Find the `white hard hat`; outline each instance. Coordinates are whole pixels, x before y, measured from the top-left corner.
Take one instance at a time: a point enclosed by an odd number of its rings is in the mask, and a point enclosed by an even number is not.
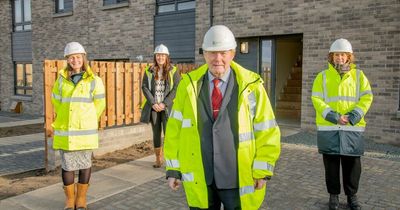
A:
[[[215,25],[210,28],[206,33],[204,37],[202,45],[202,49],[205,51],[225,51],[235,49],[237,45],[236,42],[235,38],[231,30],[227,27],[223,25]]]
[[[345,39],[341,38],[336,40],[332,43],[332,44],[330,48],[329,53],[338,52],[344,52],[353,53],[352,47],[349,41]]]
[[[86,54],[86,51],[85,50],[81,44],[77,42],[71,42],[67,44],[64,50],[64,57],[66,57],[72,54],[80,54],[78,53]]]
[[[154,51],[154,54],[165,54],[169,55],[169,51],[167,47],[165,45],[161,44],[157,46]]]

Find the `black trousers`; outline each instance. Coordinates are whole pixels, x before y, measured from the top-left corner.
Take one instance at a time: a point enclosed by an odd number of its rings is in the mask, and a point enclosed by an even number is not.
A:
[[[221,208],[221,203],[223,204],[224,210],[240,210],[241,208],[239,190],[238,188],[232,189],[217,189],[216,185],[215,184],[215,180],[211,185],[207,186],[208,194],[208,200],[209,206],[208,210],[220,210]],[[194,207],[188,207],[192,210],[200,210],[200,208]]]
[[[163,132],[165,136],[165,133],[167,117],[165,111],[157,112],[153,110],[151,113],[151,123],[153,134],[153,142],[154,148],[158,148],[162,146],[161,137],[162,132]]]
[[[340,182],[340,165],[342,166],[342,170],[343,184],[344,191],[347,196],[355,195],[358,190],[361,173],[361,162],[359,156],[351,156],[333,155],[329,155],[323,154],[323,160],[325,168],[325,177],[327,189],[328,193],[333,194],[340,194],[341,189]]]

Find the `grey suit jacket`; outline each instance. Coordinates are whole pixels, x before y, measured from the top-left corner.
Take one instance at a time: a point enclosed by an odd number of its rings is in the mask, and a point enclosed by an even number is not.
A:
[[[238,121],[237,117],[238,92],[238,87],[233,70],[230,75],[218,117],[214,120],[212,116],[212,107],[209,95],[208,77],[206,73],[203,77],[202,83],[199,83],[199,89],[200,91],[197,103],[198,103],[198,112],[199,122],[198,122],[201,139],[201,144],[203,163],[207,185],[211,185],[214,180],[218,189],[229,189],[238,188],[238,168],[237,159],[238,137]]]

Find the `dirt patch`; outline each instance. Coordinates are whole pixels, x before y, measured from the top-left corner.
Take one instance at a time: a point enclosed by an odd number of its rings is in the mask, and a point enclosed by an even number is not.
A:
[[[44,132],[44,125],[41,123],[37,124],[32,124],[19,126],[9,127],[4,127],[0,128],[0,138],[2,137],[6,137],[15,136],[32,134],[36,133],[40,133]]]
[[[0,176],[0,200],[10,197],[22,194],[33,190],[51,185],[62,181],[61,178],[61,169],[57,167],[57,169],[46,174],[45,170],[36,170],[23,173],[4,176]],[[92,172],[98,171],[103,169],[134,160],[153,154],[153,147],[151,141],[148,141],[141,143],[122,150],[120,150],[110,153],[108,153],[93,160]]]

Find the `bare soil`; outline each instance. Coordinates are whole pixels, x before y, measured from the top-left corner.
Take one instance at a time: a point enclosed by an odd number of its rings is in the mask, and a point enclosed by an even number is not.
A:
[[[37,170],[16,174],[4,176],[0,176],[0,200],[10,197],[22,194],[33,190],[51,185],[62,181],[61,178],[61,169],[57,168],[56,170],[47,173],[44,169]],[[151,141],[147,141],[140,144],[134,145],[128,148],[110,153],[104,155],[93,159],[92,173],[103,169],[144,157],[153,154],[153,147]],[[19,133],[14,131],[9,134],[14,134]],[[3,134],[0,128],[0,136]],[[25,130],[20,128],[18,131]],[[33,131],[34,129],[30,130]],[[43,130],[39,131],[42,132]],[[12,136],[14,135],[7,135]]]
[[[26,135],[31,134],[44,132],[44,125],[42,124],[33,124],[29,125],[26,125],[10,127],[4,127],[0,128],[0,138],[3,137],[17,136],[22,135]]]

